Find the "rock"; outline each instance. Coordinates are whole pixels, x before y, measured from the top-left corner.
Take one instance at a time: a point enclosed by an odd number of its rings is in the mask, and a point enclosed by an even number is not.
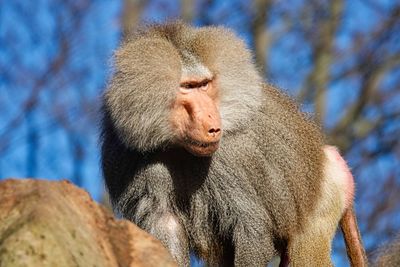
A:
[[[0,267],[35,266],[57,266],[61,267],[82,266],[86,267],[93,266],[101,267],[106,266],[177,266],[170,255],[160,242],[127,220],[116,220],[111,213],[91,199],[88,193],[67,181],[51,181],[27,179],[9,179],[0,182]]]

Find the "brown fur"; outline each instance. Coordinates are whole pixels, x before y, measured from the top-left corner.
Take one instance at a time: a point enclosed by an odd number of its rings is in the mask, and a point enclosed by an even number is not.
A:
[[[292,100],[272,86],[263,85],[251,59],[251,55],[241,40],[228,30],[216,27],[194,28],[178,23],[146,27],[116,52],[116,73],[105,96],[102,144],[102,165],[105,179],[115,209],[120,213],[157,237],[168,247],[180,266],[187,266],[189,262],[188,254],[190,249],[212,266],[263,266],[287,246],[292,266],[330,266],[331,241],[343,209],[343,204],[336,194],[343,194],[342,190],[324,175],[325,156],[323,150],[323,137],[319,129],[307,116],[300,112]],[[223,132],[220,147],[211,157],[201,158],[193,156],[175,144],[173,130],[167,119],[181,75],[181,66],[187,51],[207,66],[216,77],[216,83],[220,91],[219,102]]]
[[[375,251],[373,253],[373,258],[375,258],[373,263],[372,266],[377,267],[395,267],[400,266],[400,235],[396,235],[398,236],[390,243],[386,245],[381,247]]]

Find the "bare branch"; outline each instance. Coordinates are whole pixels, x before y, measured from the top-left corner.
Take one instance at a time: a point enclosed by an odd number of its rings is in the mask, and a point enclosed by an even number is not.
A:
[[[272,4],[270,0],[256,0],[254,4],[254,8],[255,12],[254,19],[252,25],[252,33],[254,42],[256,63],[260,70],[263,75],[266,75],[267,69],[266,65],[267,55],[271,42],[271,38],[268,32],[266,25],[268,21],[268,10],[270,10]]]
[[[314,65],[303,87],[300,91],[299,97],[302,102],[305,96],[311,94],[308,92],[315,92],[314,97],[316,120],[320,122],[322,126],[325,117],[326,99],[326,92],[328,84],[330,80],[330,68],[333,62],[333,48],[336,32],[340,23],[343,10],[343,0],[335,0],[331,1],[327,11],[327,15],[322,17],[320,22],[318,25],[319,32],[312,44],[313,50]]]
[[[181,17],[186,23],[190,23],[193,21],[194,15],[194,1],[192,0],[181,0]]]
[[[148,0],[124,0],[123,12],[122,17],[122,30],[124,38],[128,38],[133,31],[134,31],[138,24],[140,20],[140,17],[142,13],[142,11],[147,4]]]
[[[338,136],[342,135],[346,130],[360,118],[360,116],[367,105],[373,98],[374,94],[378,88],[379,83],[384,76],[387,71],[400,64],[400,54],[397,54],[392,57],[388,59],[380,65],[372,69],[367,70],[359,70],[364,72],[362,79],[362,84],[359,96],[354,104],[350,106],[331,132],[330,133],[331,136]],[[359,66],[360,69],[364,68],[363,66]]]

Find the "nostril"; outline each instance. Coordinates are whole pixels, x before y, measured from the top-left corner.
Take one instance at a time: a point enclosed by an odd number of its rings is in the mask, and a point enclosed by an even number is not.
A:
[[[207,132],[211,135],[214,136],[220,132],[221,131],[220,128],[212,128]]]

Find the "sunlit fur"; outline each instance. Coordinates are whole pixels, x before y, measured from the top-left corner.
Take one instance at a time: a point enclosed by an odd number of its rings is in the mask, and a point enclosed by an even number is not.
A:
[[[398,232],[397,235],[389,244],[386,244],[380,247],[375,251],[372,254],[372,258],[374,259],[373,263],[369,266],[376,267],[396,267],[400,266],[400,235]]]
[[[102,166],[106,184],[115,210],[158,238],[170,251],[180,266],[189,266],[189,249],[211,266],[264,266],[274,256],[288,247],[288,253],[294,266],[331,266],[330,251],[332,237],[344,206],[346,189],[342,187],[342,176],[335,182],[338,172],[324,153],[323,136],[318,126],[305,114],[301,112],[291,99],[274,87],[262,83],[252,63],[251,56],[242,42],[228,30],[216,27],[194,28],[178,23],[146,27],[138,32],[133,39],[126,42],[116,53],[115,75],[105,96],[102,144]],[[168,120],[170,110],[183,75],[207,75],[209,70],[212,74],[220,92],[218,104],[222,118],[222,135],[218,149],[209,157],[196,157],[174,143],[175,137]]]
[[[183,69],[190,72],[203,70],[203,75],[208,69],[216,79],[220,94],[220,109],[223,130],[228,133],[240,130],[246,121],[251,117],[261,104],[261,80],[252,62],[251,56],[243,42],[227,29],[216,27],[196,28],[186,26],[180,23],[154,26],[142,29],[135,37],[124,44],[115,54],[115,64],[116,72],[105,95],[105,110],[109,115],[125,144],[141,151],[147,151],[170,144],[174,139],[174,135],[168,120],[169,110],[179,87]]]

